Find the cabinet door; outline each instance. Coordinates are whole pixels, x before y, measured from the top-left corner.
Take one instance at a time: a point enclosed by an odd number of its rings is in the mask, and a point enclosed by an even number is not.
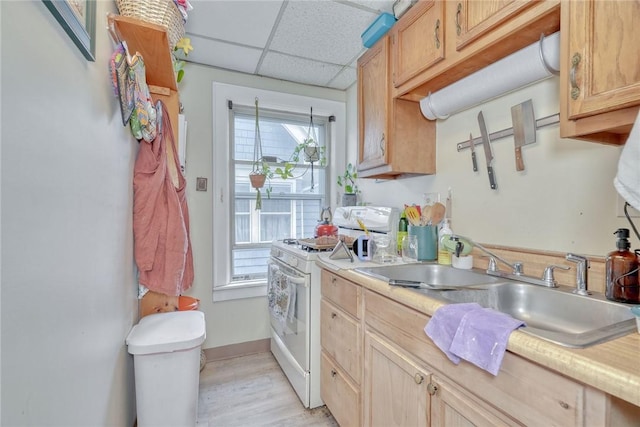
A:
[[[393,81],[396,88],[444,58],[444,7],[442,1],[429,0],[420,2],[416,5],[393,27],[391,35],[393,59]]]
[[[391,98],[389,89],[390,85],[389,72],[389,36],[385,36],[358,60],[358,87],[359,151],[359,161],[358,170],[365,170],[387,164],[389,132],[387,118],[390,113],[390,102]]]
[[[562,7],[569,7],[569,49],[562,54],[569,56],[565,60],[570,60],[569,81],[570,88],[564,88],[569,91],[568,118],[572,120],[598,113],[602,113],[640,104],[640,56],[638,50],[640,39],[638,32],[640,25],[640,1],[607,1],[585,0],[565,2]]]
[[[494,29],[525,9],[534,5],[537,1],[519,0],[461,0],[457,2],[455,16],[456,46],[457,50],[461,50],[465,46]]]
[[[429,388],[432,394],[431,399],[431,427],[484,427],[507,426],[519,426],[521,425],[487,405],[479,401],[468,394],[461,391],[459,387],[453,386],[437,376],[433,376]]]
[[[415,426],[428,426],[429,397],[427,386],[430,380],[430,373],[415,363],[398,348],[381,337],[368,331],[365,335],[365,376],[363,392],[364,396],[364,425],[385,427],[400,426],[406,427]]]

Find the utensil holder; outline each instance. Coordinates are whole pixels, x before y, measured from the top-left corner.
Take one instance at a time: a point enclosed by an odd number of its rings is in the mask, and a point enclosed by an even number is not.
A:
[[[415,226],[410,224],[408,227],[408,234],[416,236],[418,243],[418,261],[432,261],[437,259],[437,226],[432,225],[424,226]]]

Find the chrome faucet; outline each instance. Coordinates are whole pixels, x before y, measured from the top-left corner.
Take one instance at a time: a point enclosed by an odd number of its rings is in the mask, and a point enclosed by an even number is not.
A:
[[[568,261],[577,263],[576,272],[576,289],[572,292],[579,295],[586,296],[590,294],[587,289],[587,271],[590,266],[587,258],[583,256],[577,255],[572,253],[568,253],[565,258]]]
[[[464,242],[479,249],[490,257],[488,266],[486,273],[493,276],[515,280],[535,285],[550,287],[557,287],[557,283],[554,278],[553,273],[554,268],[558,268],[568,269],[568,267],[550,266],[546,268],[541,279],[525,275],[522,261],[511,263],[490,251],[486,248],[466,237],[454,234],[449,237],[449,239],[456,242],[455,247],[456,256],[459,256],[464,247]],[[498,260],[512,269],[511,273],[505,272],[498,269],[497,264]]]

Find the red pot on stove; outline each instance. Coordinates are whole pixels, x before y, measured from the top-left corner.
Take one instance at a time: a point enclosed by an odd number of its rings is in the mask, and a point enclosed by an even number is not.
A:
[[[319,222],[315,229],[315,237],[329,236],[338,237],[338,227],[331,223],[332,217],[331,211],[329,207],[326,207],[322,209]]]

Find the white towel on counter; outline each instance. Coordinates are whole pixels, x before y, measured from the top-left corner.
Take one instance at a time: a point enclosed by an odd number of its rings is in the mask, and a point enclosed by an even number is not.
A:
[[[635,209],[640,210],[640,109],[636,120],[629,136],[620,156],[617,175],[614,179],[614,185],[619,194]]]

